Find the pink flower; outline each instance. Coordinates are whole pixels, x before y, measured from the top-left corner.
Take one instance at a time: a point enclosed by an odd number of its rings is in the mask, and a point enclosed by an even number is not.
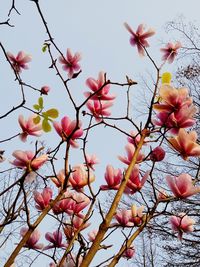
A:
[[[154,162],[162,161],[165,157],[165,153],[164,149],[160,146],[157,146],[157,147],[153,149],[150,155],[150,160]]]
[[[90,203],[90,199],[85,195],[83,193],[79,193],[77,192],[72,195],[73,202],[71,208],[72,209],[67,211],[67,213],[70,215],[74,214],[80,217],[84,217],[83,216],[81,213],[82,210],[86,208],[89,204]]]
[[[89,99],[94,100],[114,100],[116,96],[114,95],[109,95],[110,85],[108,84],[104,86],[105,82],[105,74],[104,72],[100,72],[97,80],[96,80],[93,78],[88,78],[86,81],[86,85],[93,91],[91,92],[85,92],[84,94],[87,98],[93,94],[95,94]],[[96,94],[93,93],[97,92],[96,93]],[[99,89],[102,88],[101,90]]]
[[[91,170],[87,171],[84,165],[83,164],[79,164],[79,165],[73,167],[72,172],[70,175],[69,180],[69,185],[71,185],[73,189],[78,190],[82,189],[85,186],[91,183],[95,180],[95,177]]]
[[[42,250],[45,250],[53,248],[63,248],[67,247],[67,244],[66,243],[62,243],[62,235],[61,231],[57,230],[56,231],[52,233],[48,232],[45,235],[46,240],[48,240],[48,241],[53,244],[51,244],[43,248],[45,249]]]
[[[142,178],[143,179],[140,179],[139,166],[140,165],[135,165],[135,166],[132,171],[129,179],[126,185],[125,192],[125,193],[129,194],[133,194],[141,190],[141,189],[145,183],[149,175],[149,171],[146,172]]]
[[[53,193],[51,188],[47,187],[44,188],[42,193],[40,193],[36,191],[34,191],[33,196],[34,194],[34,199],[36,203],[36,205],[35,205],[37,209],[41,211],[46,208],[49,204],[52,198]]]
[[[143,217],[144,213],[143,215],[144,206],[142,206],[138,208],[137,207],[136,205],[132,205],[131,210],[132,213],[131,222],[135,223],[134,224],[134,226],[138,226],[142,224],[143,221]]]
[[[28,69],[28,65],[26,63],[30,62],[32,58],[31,56],[26,54],[22,51],[21,51],[17,54],[16,58],[12,53],[8,52],[7,51],[7,55],[12,64],[12,65],[16,72],[18,72],[18,73],[22,71],[22,69]]]
[[[174,134],[177,134],[180,128],[187,128],[192,126],[196,123],[195,122],[194,116],[196,112],[196,106],[195,108],[192,104],[189,108],[187,105],[183,106],[178,110],[172,113],[165,112],[161,112],[157,114],[157,118],[160,120],[154,120],[154,124],[163,127],[167,127],[165,128],[170,129],[170,132]]]
[[[43,86],[40,91],[41,93],[41,95],[48,95],[49,91],[50,91],[50,87],[48,86]]]
[[[144,56],[145,53],[144,48],[149,47],[149,44],[146,39],[150,37],[155,34],[155,31],[152,29],[147,30],[149,31],[144,32],[145,30],[145,28],[143,24],[140,24],[138,27],[136,32],[134,32],[130,26],[126,23],[124,23],[125,28],[126,28],[131,35],[130,42],[131,45],[133,46],[137,46],[138,51],[139,55]]]
[[[95,239],[98,232],[99,231],[95,229],[95,230],[90,231],[88,234],[88,238],[90,242],[94,242]]]
[[[67,50],[66,56],[65,58],[61,56],[59,58],[59,62],[64,65],[63,66],[62,69],[68,72],[68,77],[71,78],[72,78],[74,73],[80,70],[80,67],[79,62],[81,59],[81,54],[77,52],[76,52],[74,56],[69,48]]]
[[[196,112],[196,108],[192,103],[193,101],[191,97],[189,97],[189,93],[187,88],[183,88],[177,89],[168,84],[163,84],[160,89],[159,96],[159,102],[158,104],[154,104],[153,108],[159,112],[157,115],[158,120],[154,120],[154,124],[160,126],[164,126],[169,129],[172,133],[177,134],[180,128],[187,128],[192,126],[195,122],[194,116]]]
[[[181,213],[177,216],[172,216],[170,217],[170,221],[172,228],[175,232],[178,232],[178,237],[181,241],[183,233],[188,233],[194,231],[193,225],[195,224],[195,221],[188,216],[184,213]]]
[[[108,165],[106,168],[105,179],[107,183],[107,185],[101,185],[101,190],[118,190],[121,183],[122,177],[123,176],[121,170],[119,169],[115,169],[111,166],[113,165]]]
[[[16,158],[12,163],[14,165],[19,168],[25,169],[29,171],[35,171],[39,169],[48,159],[48,155],[44,154],[38,157],[35,157],[35,153],[34,153],[31,151],[27,151],[15,150],[12,155]]]
[[[184,173],[177,177],[173,176],[167,176],[166,178],[168,185],[172,191],[175,196],[181,198],[186,198],[200,192],[200,187],[195,187],[193,184],[192,177],[188,174]]]
[[[41,249],[43,248],[43,244],[39,243],[40,244],[37,244],[40,238],[41,234],[38,229],[35,229],[32,233],[28,240],[27,240],[25,245],[23,246],[28,248],[31,249]],[[27,233],[28,229],[27,227],[22,227],[20,231],[20,234],[22,237]]]
[[[78,123],[78,127],[77,124],[77,120],[71,121],[69,117],[66,116],[62,118],[61,123],[55,122],[53,122],[53,125],[56,131],[61,137],[64,140],[62,141],[66,141],[69,137],[70,135],[70,139],[69,141],[72,147],[77,148],[78,146],[77,141],[76,143],[75,139],[79,138],[83,135],[83,131],[81,127],[81,122]]]
[[[130,226],[134,226],[134,224],[135,223],[131,222],[132,215],[131,210],[121,209],[123,210],[117,211],[117,212],[115,216],[115,218],[122,227]]]
[[[130,259],[134,257],[135,255],[135,248],[136,247],[132,246],[131,247],[126,249],[123,254],[122,257],[128,259]]]
[[[62,189],[65,179],[65,173],[63,168],[62,170],[60,170],[58,174],[57,173],[56,177],[52,177],[51,179],[54,184],[59,188],[60,186]]]
[[[165,190],[164,189],[160,189],[157,197],[159,201],[161,201],[167,198],[168,198],[168,196]]]
[[[160,87],[159,94],[159,102],[158,104],[154,104],[154,109],[160,112],[164,111],[170,113],[176,111],[177,111],[183,106],[191,106],[193,101],[191,97],[189,97],[189,93],[187,88],[175,88],[168,84],[164,84]]]
[[[84,218],[85,217],[81,218],[77,216],[73,216],[72,219],[71,223],[66,223],[63,229],[65,234],[66,238],[70,240],[71,239],[72,239],[76,231],[79,230],[81,231],[88,227],[91,224],[87,222],[84,223]]]
[[[74,201],[69,197],[70,198],[65,198],[59,201],[54,205],[52,209],[54,213],[55,214],[57,215],[65,212],[67,213],[72,210],[72,206]]]
[[[87,196],[82,193],[76,192],[77,193],[73,193],[69,191],[67,191],[64,195],[65,198],[64,198],[56,203],[53,207],[53,210],[54,214],[59,214],[65,212],[69,215],[77,215],[77,216],[82,218],[84,217],[81,211],[89,205],[90,201],[90,200]]]
[[[175,150],[179,152],[182,158],[186,161],[189,156],[200,156],[200,145],[196,143],[197,139],[197,133],[194,131],[192,131],[188,133],[183,129],[180,129],[177,136],[168,139],[169,142]]]
[[[171,43],[168,43],[165,48],[162,48],[160,49],[163,54],[162,60],[167,61],[169,62],[167,63],[173,63],[174,60],[178,53],[178,51],[182,46],[180,42],[176,42],[175,44]]]
[[[125,146],[126,154],[127,152],[127,157],[118,156],[118,159],[124,163],[128,165],[130,164],[135,152],[135,146],[133,144],[129,143]],[[140,151],[137,157],[137,163],[141,162],[144,158],[145,157],[144,154],[143,155]]]
[[[73,216],[72,222],[72,226],[73,226],[75,230],[78,230],[80,227],[81,229],[82,230],[90,226],[90,224],[87,220],[85,223],[83,223],[85,218],[81,218],[77,216]]]
[[[93,100],[88,100],[86,104],[87,107],[95,118],[97,122],[103,121],[102,120],[105,115],[107,117],[111,115],[111,114],[110,110],[107,109],[113,105],[113,102],[111,101],[103,101],[97,100],[91,101]]]
[[[86,154],[86,166],[87,166],[93,170],[94,172],[94,166],[92,165],[98,164],[100,162],[96,155],[95,154],[91,155]]]
[[[30,116],[26,121],[23,116],[24,115],[20,115],[18,119],[18,121],[23,132],[20,134],[20,138],[24,143],[27,139],[28,134],[29,135],[36,136],[40,136],[42,133],[42,127],[41,123],[37,124],[34,123],[34,121],[35,115]]]

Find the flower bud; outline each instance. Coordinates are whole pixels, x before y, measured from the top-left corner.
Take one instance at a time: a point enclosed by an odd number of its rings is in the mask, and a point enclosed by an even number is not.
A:
[[[48,95],[49,90],[50,92],[50,87],[48,86],[43,86],[40,91],[41,93],[41,95]]]
[[[163,160],[165,156],[165,152],[163,148],[159,146],[155,148],[154,148],[151,153],[150,156],[150,160],[152,160],[154,162],[161,161]]]

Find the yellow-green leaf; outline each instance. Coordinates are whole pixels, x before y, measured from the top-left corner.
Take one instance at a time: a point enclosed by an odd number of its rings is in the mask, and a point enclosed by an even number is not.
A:
[[[42,48],[42,52],[44,52],[45,53],[47,49],[47,45],[44,45]]]
[[[43,98],[41,97],[38,98],[38,103],[40,108],[43,109]]]
[[[162,84],[166,83],[169,84],[170,84],[172,76],[170,72],[166,72],[162,74]]]
[[[53,118],[57,118],[59,114],[58,110],[53,108],[51,109],[50,109],[45,112],[47,116]]]
[[[50,132],[51,130],[51,126],[48,120],[46,119],[44,119],[42,123],[42,128],[44,131],[45,132]]]
[[[34,118],[33,117],[33,121],[35,124],[39,124],[41,119],[39,115],[37,116]]]
[[[39,111],[40,110],[40,106],[38,104],[34,104],[33,107],[35,110]]]

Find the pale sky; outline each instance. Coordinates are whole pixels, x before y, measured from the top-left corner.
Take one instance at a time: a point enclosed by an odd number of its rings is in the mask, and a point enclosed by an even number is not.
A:
[[[166,22],[176,19],[179,15],[183,15],[188,21],[199,23],[200,2],[196,0],[170,0],[166,1],[152,0],[141,0],[137,1],[131,0],[86,0],[82,1],[56,0],[40,0],[42,11],[57,45],[65,53],[67,48],[71,48],[73,52],[82,52],[81,64],[83,72],[77,80],[71,82],[71,86],[75,99],[79,102],[84,99],[83,92],[86,91],[85,80],[89,77],[97,78],[99,71],[103,70],[107,73],[107,77],[112,81],[125,82],[125,75],[137,80],[142,75],[149,77],[148,73],[154,73],[154,69],[146,58],[140,58],[136,49],[129,45],[129,34],[123,25],[126,21],[135,31],[139,24],[143,23],[156,30],[156,35],[149,39],[151,45],[149,51],[159,64],[161,64],[161,54],[159,50],[162,43],[170,41],[170,35],[163,30]],[[16,27],[0,26],[0,39],[7,51],[17,54],[20,49],[33,56],[29,70],[23,72],[22,76],[25,81],[38,87],[48,84],[52,89],[45,101],[49,107],[57,107],[60,111],[59,121],[64,115],[74,116],[69,103],[66,99],[60,82],[53,71],[48,69],[50,62],[47,54],[41,51],[44,42],[47,37],[34,3],[27,0],[16,0],[16,6],[21,15],[17,15],[15,11],[12,11],[10,23]],[[94,132],[88,145],[88,149],[91,154],[96,152],[101,161],[101,165],[97,167],[97,185],[104,184],[103,177],[106,165],[110,163],[114,164],[116,168],[124,166],[117,160],[117,155],[124,153],[123,148],[126,143],[126,138],[110,130],[105,130],[101,126],[101,132]],[[20,101],[13,76],[7,63],[2,61],[2,53],[0,50],[0,56],[1,98],[0,115]],[[1,129],[7,129],[7,131],[1,131],[0,139],[4,139],[17,133],[19,128],[16,122],[20,111],[1,121]],[[0,149],[5,149],[7,158],[11,158],[13,149],[28,149],[30,142],[26,145],[14,140],[10,146],[6,142]],[[115,106],[112,113],[120,114],[122,107],[123,98],[125,94],[121,88],[114,87],[110,90],[119,96]],[[6,20],[8,11],[12,1],[6,0],[0,0],[0,22]],[[27,96],[27,105],[33,105],[37,100],[38,96],[29,92]],[[46,139],[50,147],[59,139],[51,133]],[[81,162],[77,162],[77,158],[72,160],[72,164]],[[134,115],[134,93],[132,110]],[[142,90],[138,85],[136,90]],[[77,156],[77,151],[72,153]],[[36,263],[33,267],[39,266]],[[124,266],[119,263],[119,267]]]

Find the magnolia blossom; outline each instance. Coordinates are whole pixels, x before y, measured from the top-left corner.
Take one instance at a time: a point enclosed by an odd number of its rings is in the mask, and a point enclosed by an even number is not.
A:
[[[46,208],[49,204],[52,198],[53,193],[51,188],[47,187],[45,188],[44,188],[42,193],[40,193],[36,191],[34,191],[33,196],[34,194],[34,199],[36,203],[35,207],[39,210],[41,211],[42,210]]]
[[[71,222],[72,223],[68,222],[67,222],[63,228],[65,235],[67,239],[72,239],[74,235],[77,230],[81,231],[88,227],[91,224],[87,222],[88,221],[84,222],[84,218],[85,217],[81,218],[77,216],[73,216]]]
[[[59,62],[64,65],[63,66],[62,69],[68,72],[68,77],[71,78],[72,78],[74,73],[80,70],[80,67],[79,62],[81,59],[81,54],[77,52],[73,55],[70,49],[68,48],[67,50],[66,57],[60,56],[59,58]]]
[[[187,132],[183,129],[180,129],[177,136],[175,137],[169,138],[168,140],[172,147],[177,151],[178,151],[183,159],[187,161],[188,157],[193,156],[197,157],[200,156],[200,145],[196,143],[197,139],[197,134],[195,131]]]
[[[100,162],[96,155],[94,154],[92,155],[86,154],[86,166],[87,166],[93,170],[94,170],[94,165],[99,163]]]
[[[93,78],[88,78],[86,81],[86,85],[93,91],[91,92],[86,92],[83,94],[87,97],[91,96],[90,100],[114,100],[116,96],[114,95],[109,95],[110,85],[108,84],[104,85],[106,81],[105,80],[105,74],[104,72],[100,72],[97,80],[96,80]]]
[[[172,191],[175,196],[181,198],[186,198],[200,192],[200,187],[198,186],[199,187],[193,185],[192,177],[188,174],[184,173],[177,177],[173,176],[167,176],[166,178],[168,185]]]
[[[132,246],[131,247],[126,249],[122,255],[123,258],[130,259],[134,257],[135,255],[135,248],[136,247]]]
[[[37,244],[41,236],[41,234],[39,230],[37,229],[35,229],[32,233],[28,240],[27,240],[25,245],[23,246],[28,248],[31,249],[41,249],[43,248],[43,244],[39,243],[40,244]],[[20,231],[20,234],[22,237],[27,233],[28,229],[27,227],[22,227]]]
[[[119,169],[115,169],[111,166],[113,165],[108,165],[106,168],[105,179],[107,183],[107,185],[101,185],[100,189],[101,188],[103,190],[118,190],[121,183],[122,177],[123,176],[121,170]]]
[[[61,123],[55,122],[53,122],[53,125],[56,131],[61,137],[64,140],[62,141],[66,141],[70,136],[69,144],[70,143],[72,147],[77,148],[78,146],[77,141],[76,143],[75,139],[80,138],[83,134],[83,130],[81,127],[81,122],[79,122],[77,126],[77,120],[71,121],[69,117],[66,116],[62,118]]]
[[[12,53],[8,52],[7,51],[7,55],[12,64],[12,65],[16,72],[18,72],[18,73],[22,71],[22,69],[28,69],[28,67],[27,63],[31,61],[32,57],[29,55],[25,54],[25,52],[21,51],[17,54],[16,58]]]
[[[158,200],[161,201],[169,197],[168,196],[168,195],[164,189],[160,189],[157,197]]]
[[[189,92],[187,88],[175,88],[169,84],[162,84],[162,85],[159,90],[159,102],[158,104],[154,104],[154,109],[160,112],[163,111],[170,113],[178,110],[183,106],[191,106],[193,101],[191,97],[189,97]]]
[[[189,93],[187,88],[181,88],[177,89],[173,87],[169,84],[164,83],[161,87],[159,93],[159,103],[154,104],[153,108],[158,111],[157,118],[154,122],[154,124],[159,126],[163,126],[169,129],[172,133],[177,134],[180,128],[187,128],[192,126],[195,122],[194,116],[197,110],[195,106],[192,103],[193,101],[191,97],[189,97]]]
[[[28,134],[29,135],[36,136],[40,136],[42,132],[42,127],[41,123],[35,124],[34,119],[36,117],[35,115],[31,115],[26,121],[23,116],[24,115],[20,115],[18,119],[18,121],[23,132],[20,134],[20,138],[24,143],[27,139]]]
[[[135,146],[133,144],[129,143],[125,146],[126,154],[127,152],[127,157],[118,156],[118,159],[124,163],[128,165],[130,164],[135,152]],[[137,163],[141,162],[144,158],[145,157],[143,153],[139,152],[137,158]]]
[[[135,226],[139,226],[143,221],[143,214],[144,206],[142,206],[138,208],[137,207],[136,205],[132,205],[131,210],[132,215],[131,220],[131,222],[133,222]]]
[[[157,147],[153,149],[150,155],[150,160],[152,160],[154,162],[162,161],[163,160],[165,156],[165,152],[163,148],[161,146],[157,146]]]
[[[183,106],[178,110],[172,113],[162,112],[158,113],[157,116],[158,120],[154,120],[154,124],[159,126],[163,127],[163,126],[171,130],[169,131],[174,134],[177,134],[180,128],[186,128],[190,127],[194,125],[196,120],[194,119],[194,115],[195,115],[197,108],[192,105],[188,107],[186,104],[185,106]]]
[[[72,211],[73,201],[71,198],[65,198],[59,201],[54,205],[52,209],[54,213],[55,214],[57,215],[65,212],[66,214],[68,211]]]
[[[131,220],[132,216],[132,214],[131,210],[121,209],[123,210],[117,211],[117,212],[115,216],[115,218],[120,225],[124,227],[129,226],[134,226],[134,224]]]
[[[85,195],[83,193],[79,193],[77,192],[72,195],[73,202],[71,208],[72,209],[67,211],[67,213],[70,215],[74,214],[78,216],[83,218],[83,215],[81,213],[82,210],[86,208],[89,204],[90,203],[90,199]]]
[[[90,242],[94,242],[95,239],[98,232],[99,231],[95,229],[91,231],[88,233],[88,238]]]
[[[126,185],[125,192],[125,193],[129,194],[133,194],[141,190],[141,189],[145,183],[149,175],[149,171],[146,172],[142,178],[140,178],[139,167],[140,166],[136,164],[132,171],[129,179]]]
[[[111,113],[109,109],[113,104],[113,102],[111,101],[103,101],[97,100],[91,101],[93,100],[88,100],[86,104],[87,107],[95,118],[97,122],[99,122],[104,118],[101,118],[105,116],[107,117],[111,115]]]
[[[56,231],[52,233],[48,232],[45,235],[46,240],[48,240],[48,241],[53,244],[51,244],[47,246],[45,246],[43,250],[45,250],[53,248],[63,248],[67,247],[67,244],[66,243],[62,243],[62,235],[61,231],[57,230]]]
[[[139,25],[136,32],[134,32],[130,26],[126,23],[124,23],[125,28],[126,28],[131,35],[130,42],[131,45],[133,46],[137,46],[138,51],[139,55],[144,56],[145,52],[144,48],[149,47],[149,44],[147,40],[145,40],[155,34],[155,31],[153,29],[149,29],[149,30],[145,32],[145,26],[142,24]]]
[[[38,157],[35,157],[35,153],[31,151],[27,151],[15,150],[12,155],[16,158],[13,162],[12,160],[12,164],[19,168],[21,168],[29,171],[35,171],[39,169],[48,159],[48,155],[44,154]]]
[[[63,168],[62,170],[60,170],[58,174],[57,173],[56,177],[52,177],[51,179],[54,184],[59,188],[60,186],[62,189],[65,179],[65,172]]]
[[[178,53],[178,51],[182,46],[180,42],[176,42],[175,44],[171,43],[168,43],[165,48],[162,48],[160,49],[163,54],[162,60],[167,61],[169,62],[167,63],[173,63],[174,60]]]
[[[73,167],[72,169],[72,173],[70,174],[69,181],[69,185],[72,186],[73,189],[78,190],[82,189],[85,186],[91,183],[95,180],[95,177],[91,170],[87,171],[85,166],[83,164],[79,164],[79,165]]]
[[[50,91],[50,87],[48,86],[43,86],[40,91],[41,93],[41,95],[48,95],[49,91]]]
[[[53,207],[53,210],[54,214],[59,214],[65,212],[69,215],[76,215],[81,218],[83,218],[84,217],[82,213],[80,212],[84,209],[89,205],[90,201],[90,200],[87,196],[82,193],[76,192],[77,193],[73,193],[69,191],[64,194],[64,198],[56,203]]]
[[[183,233],[188,233],[194,231],[194,227],[195,221],[188,216],[184,213],[181,213],[177,216],[172,216],[170,217],[170,221],[172,228],[175,232],[178,232],[178,237],[181,241]]]

